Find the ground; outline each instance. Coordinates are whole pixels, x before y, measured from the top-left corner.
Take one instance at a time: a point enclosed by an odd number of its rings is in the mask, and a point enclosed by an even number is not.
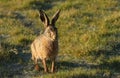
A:
[[[119,0],[79,0],[43,0],[0,0],[0,77],[3,78],[40,78],[38,77],[45,78],[80,78],[120,78],[120,5]],[[56,27],[58,28],[59,42],[59,53],[57,58],[56,67],[56,72],[52,74],[50,73],[44,73],[43,71],[43,67],[40,61],[39,62],[41,69],[40,71],[35,71],[33,62],[31,59],[31,54],[30,45],[35,38],[36,37],[40,34],[43,33],[44,28],[42,23],[39,18],[39,11],[37,11],[41,9],[44,10],[47,15],[48,15],[50,19],[54,13],[58,10],[61,9],[60,17],[56,23]],[[50,62],[48,60],[48,66],[50,66]]]

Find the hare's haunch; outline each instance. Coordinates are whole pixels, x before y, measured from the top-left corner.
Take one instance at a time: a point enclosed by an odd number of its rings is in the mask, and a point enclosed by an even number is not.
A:
[[[39,11],[40,15],[40,18],[43,23],[45,28],[44,33],[40,35],[32,42],[31,47],[32,59],[34,62],[36,66],[34,67],[38,70],[39,70],[38,65],[38,60],[41,59],[44,67],[44,71],[47,72],[48,72],[48,69],[46,64],[46,60],[49,59],[52,61],[51,72],[54,72],[55,64],[55,60],[58,53],[58,37],[57,28],[55,27],[55,23],[57,20],[59,16],[60,10],[57,11],[54,15],[51,21],[51,24],[50,21],[47,15],[41,10]]]

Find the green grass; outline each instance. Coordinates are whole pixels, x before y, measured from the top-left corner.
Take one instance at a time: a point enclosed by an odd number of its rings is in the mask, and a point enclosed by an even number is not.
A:
[[[36,0],[21,0],[23,1],[17,0],[0,0],[0,71],[0,77],[15,77],[13,78],[25,77],[40,78],[38,77],[49,78],[84,78],[119,78],[120,76],[120,41],[120,5],[119,0]],[[30,45],[31,43],[38,34],[42,32],[44,28],[42,23],[39,18],[39,14],[38,10],[40,9],[44,9],[47,14],[50,18],[58,9],[62,9],[61,10],[60,16],[56,24],[57,27],[59,32],[58,31],[59,37],[59,52],[57,66],[58,64],[58,70],[56,73],[52,74],[47,74],[43,73],[43,69],[39,72],[34,71],[32,65],[33,67],[33,63],[30,58],[31,57],[30,50]],[[40,64],[42,67],[41,63]]]

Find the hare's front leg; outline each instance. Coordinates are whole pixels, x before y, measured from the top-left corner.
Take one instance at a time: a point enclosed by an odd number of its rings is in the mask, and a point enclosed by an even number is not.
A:
[[[53,73],[55,69],[55,59],[52,60],[51,72]]]
[[[42,62],[44,67],[44,71],[47,72],[48,72],[47,64],[46,63],[46,59],[43,59]]]

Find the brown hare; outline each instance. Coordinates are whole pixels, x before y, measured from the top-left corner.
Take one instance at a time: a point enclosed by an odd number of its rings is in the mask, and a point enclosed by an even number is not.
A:
[[[45,29],[43,33],[43,34],[40,35],[32,42],[31,47],[32,60],[34,61],[35,65],[35,69],[38,70],[39,70],[38,61],[40,58],[42,62],[44,67],[44,71],[47,72],[48,72],[48,68],[46,62],[47,59],[50,59],[52,63],[51,70],[51,72],[54,72],[55,68],[55,60],[58,53],[58,34],[56,26],[55,28],[55,23],[57,20],[59,16],[60,10],[57,11],[54,15],[51,21],[51,23],[48,17],[44,11],[40,10],[39,9],[40,17],[40,18],[44,25]]]

